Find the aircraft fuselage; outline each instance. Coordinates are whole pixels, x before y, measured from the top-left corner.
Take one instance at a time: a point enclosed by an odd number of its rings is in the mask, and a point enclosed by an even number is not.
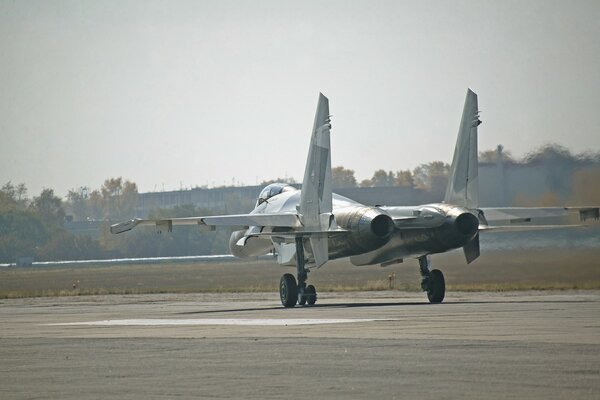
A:
[[[329,259],[351,257],[352,264],[359,265],[380,264],[400,261],[408,257],[419,257],[426,254],[439,253],[462,247],[476,235],[479,222],[473,211],[467,209],[446,204],[434,204],[406,207],[376,207],[364,205],[339,195],[333,193],[333,214],[336,224],[344,231],[328,236]],[[295,242],[285,238],[285,234],[294,228],[279,228],[283,236],[263,231],[270,228],[250,227],[246,229],[233,232],[230,239],[230,251],[238,257],[253,257],[275,252],[280,263],[286,265],[295,265]],[[259,203],[251,213],[296,213],[302,191],[295,189],[289,189]],[[305,239],[309,265],[311,250],[309,241]],[[266,233],[270,235],[260,236]]]

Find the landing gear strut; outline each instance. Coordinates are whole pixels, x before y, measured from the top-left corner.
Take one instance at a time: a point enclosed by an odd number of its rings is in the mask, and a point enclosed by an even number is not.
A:
[[[314,305],[317,299],[316,288],[312,285],[306,285],[306,281],[308,277],[308,271],[305,267],[305,261],[303,240],[302,237],[296,237],[295,241],[296,245],[296,261],[297,283],[293,275],[289,274],[285,274],[281,277],[280,284],[280,297],[282,305],[287,308],[294,307],[297,302],[300,305]]]
[[[430,271],[430,264],[427,256],[423,256],[418,259],[419,261],[420,271],[422,279],[421,284],[422,290],[427,292],[427,295],[430,303],[440,303],[443,301],[445,294],[445,281],[442,271],[435,269]]]

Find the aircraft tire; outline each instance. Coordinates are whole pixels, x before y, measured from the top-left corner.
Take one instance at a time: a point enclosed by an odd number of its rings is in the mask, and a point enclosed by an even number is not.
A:
[[[317,299],[316,288],[312,285],[308,285],[306,289],[305,290],[306,295],[305,296],[307,304],[310,306],[314,305]]]
[[[427,293],[430,303],[440,303],[443,301],[445,294],[445,280],[443,274],[440,270],[435,269],[430,272],[429,279],[429,283]]]
[[[304,293],[301,293],[299,289],[298,294],[298,305],[303,306],[306,304],[307,300],[307,293],[305,288]]]
[[[294,307],[298,299],[298,290],[297,286],[296,281],[293,275],[288,273],[283,275],[280,280],[280,297],[282,305],[287,308]]]

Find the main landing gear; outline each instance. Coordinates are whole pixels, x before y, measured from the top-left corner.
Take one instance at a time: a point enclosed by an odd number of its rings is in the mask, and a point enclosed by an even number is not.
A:
[[[280,297],[282,305],[287,308],[294,307],[297,303],[300,305],[314,305],[317,299],[317,295],[315,287],[312,285],[306,285],[306,281],[308,276],[308,271],[305,267],[304,247],[302,237],[298,237],[295,239],[296,243],[296,258],[297,282],[293,275],[288,273],[284,274],[280,280]]]
[[[441,271],[436,269],[430,271],[430,264],[427,256],[423,256],[418,259],[422,278],[421,285],[423,291],[426,291],[430,303],[440,303],[443,301],[445,294],[445,282],[443,274]]]

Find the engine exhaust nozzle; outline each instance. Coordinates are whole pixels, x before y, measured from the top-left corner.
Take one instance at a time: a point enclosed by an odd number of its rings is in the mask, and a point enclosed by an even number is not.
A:
[[[454,223],[456,230],[460,233],[465,236],[469,236],[470,237],[477,233],[479,225],[479,221],[477,217],[472,214],[468,212],[464,212],[457,217],[456,218]]]

